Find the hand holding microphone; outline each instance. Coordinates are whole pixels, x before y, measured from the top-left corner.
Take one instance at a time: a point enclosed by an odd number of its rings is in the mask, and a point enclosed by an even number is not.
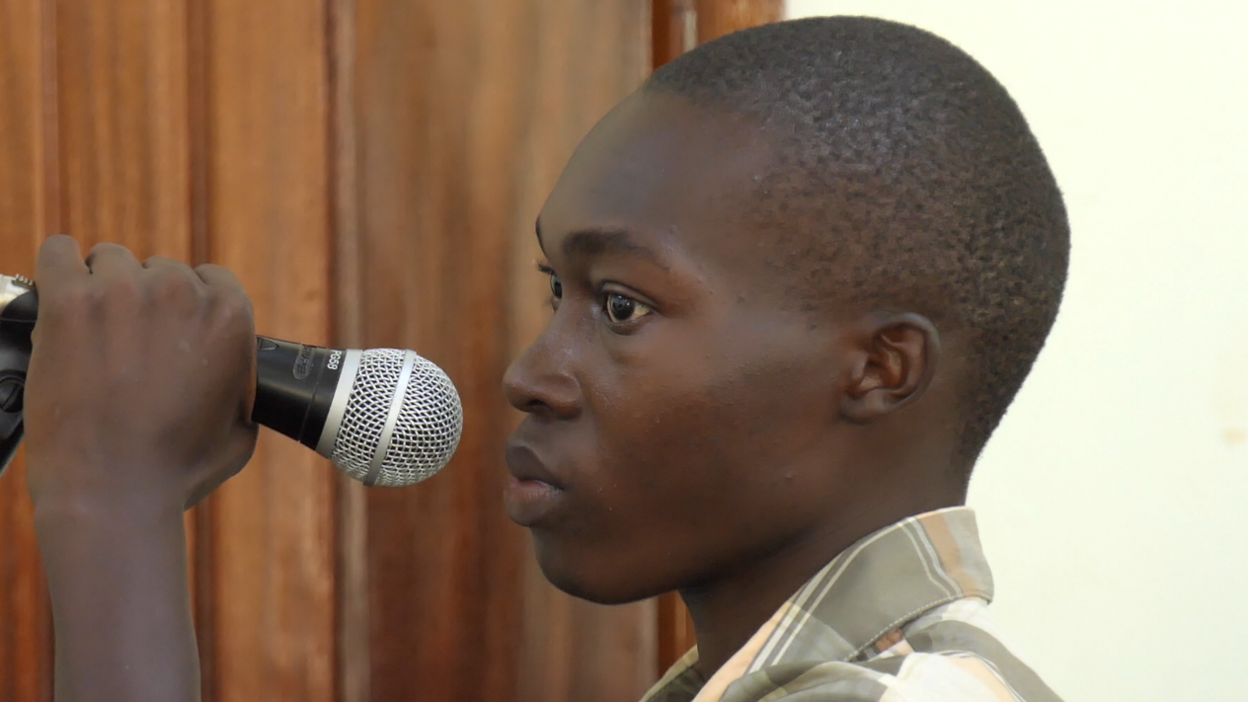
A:
[[[0,344],[9,355],[22,353],[21,335],[37,314],[24,403],[16,406],[24,420],[31,467],[29,482],[33,496],[66,492],[120,500],[179,499],[188,507],[241,469],[254,450],[255,422],[267,425],[329,457],[342,471],[371,485],[405,485],[420,481],[442,468],[456,448],[463,420],[455,387],[438,367],[409,351],[324,349],[255,337],[249,300],[233,275],[218,266],[190,267],[159,257],[140,264],[123,246],[100,245],[84,263],[74,240],[56,236],[43,244],[38,261],[38,297],[22,295],[24,282],[4,276],[0,289]],[[20,377],[0,375],[0,425],[21,400]]]
[[[39,322],[35,325],[24,403],[29,489],[38,513],[42,508],[140,513],[190,507],[243,468],[254,451],[257,428],[250,420],[256,364],[253,319],[249,298],[231,273],[216,266],[188,267],[159,257],[140,264],[124,246],[99,245],[84,263],[75,240],[53,236],[42,245],[36,265]]]
[[[255,337],[250,300],[232,273],[215,266],[190,267],[158,257],[140,264],[123,246],[98,245],[84,263],[74,239],[53,236],[40,249],[35,283],[0,276],[0,449],[11,449],[26,431],[28,488],[34,503],[34,524],[52,601],[58,697],[99,700],[197,700],[200,683],[188,574],[184,511],[243,468],[253,453],[260,421],[322,452],[353,477],[375,484],[407,484],[427,477],[447,462],[460,436],[459,402],[453,387],[439,369],[410,352],[396,350],[344,351],[316,348]]]

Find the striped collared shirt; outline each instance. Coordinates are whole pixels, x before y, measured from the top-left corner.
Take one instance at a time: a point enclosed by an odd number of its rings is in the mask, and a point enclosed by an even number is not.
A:
[[[642,702],[921,702],[1061,702],[1055,693],[1000,642],[986,608],[992,597],[992,579],[979,542],[974,512],[960,506],[912,517],[865,537],[822,568],[710,679],[704,681],[694,669],[698,649],[691,650],[647,694]]]

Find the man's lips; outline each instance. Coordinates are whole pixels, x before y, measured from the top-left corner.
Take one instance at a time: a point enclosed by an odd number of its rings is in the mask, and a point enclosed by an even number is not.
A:
[[[564,481],[545,465],[534,450],[527,445],[513,440],[506,447],[505,458],[509,471],[514,478],[521,482],[541,482],[560,490],[565,489]]]
[[[521,443],[513,441],[508,444],[506,451],[506,459],[512,478],[504,490],[504,500],[509,517],[521,526],[530,527],[537,526],[561,504],[565,496],[563,484],[542,462],[534,450]]]

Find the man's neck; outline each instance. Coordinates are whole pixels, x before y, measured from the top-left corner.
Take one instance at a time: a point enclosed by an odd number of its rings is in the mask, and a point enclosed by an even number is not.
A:
[[[694,668],[707,680],[732,657],[777,610],[826,564],[863,537],[910,516],[962,503],[947,496],[940,498],[916,499],[914,492],[853,509],[839,510],[841,517],[821,531],[810,533],[707,584],[681,590],[681,595],[694,622],[698,643],[698,662]]]

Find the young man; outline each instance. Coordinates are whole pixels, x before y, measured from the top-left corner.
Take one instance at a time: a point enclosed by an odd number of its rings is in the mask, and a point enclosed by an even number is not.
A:
[[[1058,698],[999,641],[985,609],[993,588],[964,496],[973,462],[1032,366],[1058,310],[1068,262],[1068,228],[1059,190],[1022,116],[1001,85],[964,53],[926,32],[874,19],[830,18],[776,24],[726,37],[673,61],[603,120],[579,147],[537,221],[555,310],[545,333],[508,371],[504,392],[527,416],[508,446],[507,511],[532,530],[542,570],[560,589],[597,602],[625,602],[678,589],[694,617],[700,644],[646,696],[652,702],[1054,701]],[[70,240],[53,238],[40,253],[41,311],[27,405],[30,479],[56,616],[58,699],[190,700],[196,697],[197,670],[186,589],[180,512],[244,466],[255,440],[249,417],[253,332],[245,295],[227,272],[157,260],[141,265],[121,247],[98,247],[84,265]],[[96,365],[79,369],[70,350],[83,343],[99,347]],[[134,412],[113,411],[122,387]]]

